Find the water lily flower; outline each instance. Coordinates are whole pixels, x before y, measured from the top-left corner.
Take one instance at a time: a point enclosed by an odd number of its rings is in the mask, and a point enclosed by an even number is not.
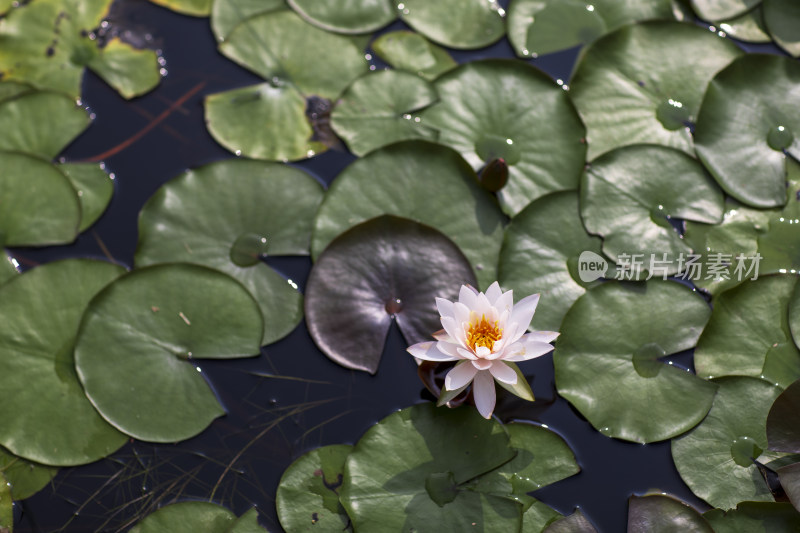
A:
[[[549,353],[553,348],[550,343],[558,337],[558,332],[538,331],[526,333],[535,312],[540,294],[535,294],[524,298],[515,305],[512,291],[503,292],[496,281],[487,290],[485,294],[468,285],[461,286],[458,302],[454,302],[441,298],[436,298],[436,303],[444,329],[433,334],[435,341],[422,342],[409,347],[408,352],[420,359],[437,362],[460,361],[445,377],[445,391],[463,390],[473,382],[473,395],[476,406],[483,417],[490,418],[496,404],[495,379],[501,384],[517,385],[518,375],[514,362],[524,361]]]

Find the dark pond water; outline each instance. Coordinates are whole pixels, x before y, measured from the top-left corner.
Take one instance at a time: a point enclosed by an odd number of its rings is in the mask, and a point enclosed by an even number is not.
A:
[[[329,361],[313,344],[303,323],[285,339],[264,349],[260,357],[247,360],[200,362],[228,412],[199,437],[177,445],[152,445],[133,441],[113,456],[96,464],[62,471],[45,491],[17,505],[17,532],[123,530],[159,505],[182,499],[213,499],[240,514],[257,505],[263,525],[273,532],[281,531],[273,508],[276,488],[281,472],[302,453],[320,445],[355,442],[371,424],[394,411],[426,398],[412,358],[405,352],[405,344],[397,329],[392,329],[377,376],[346,370]],[[41,250],[13,250],[15,257],[26,267],[60,258],[109,255],[130,267],[137,241],[137,212],[159,186],[188,168],[232,156],[213,141],[203,123],[202,99],[206,95],[256,82],[260,79],[219,55],[207,20],[181,16],[140,0],[124,0],[115,14],[118,23],[140,35],[150,34],[167,61],[168,74],[155,92],[128,103],[92,74],[86,74],[83,100],[97,116],[91,128],[64,153],[67,160],[80,161],[108,152],[105,163],[116,176],[116,194],[106,215],[73,245]],[[515,404],[499,411],[502,416],[536,420],[563,435],[575,452],[583,471],[578,475],[536,492],[535,496],[565,514],[579,506],[603,533],[625,531],[628,496],[655,489],[670,493],[704,509],[679,478],[671,460],[669,443],[637,445],[609,439],[598,433],[563,400],[554,398],[552,359],[548,356],[523,364],[525,375],[534,376],[533,389],[539,401],[535,404]],[[332,151],[298,165],[327,184],[354,158],[346,153]],[[542,57],[531,61],[556,79],[568,80],[576,55],[575,50]],[[311,265],[307,257],[268,260],[275,267],[302,287]],[[482,51],[454,53],[459,62],[486,57],[511,57],[510,46],[505,41]],[[121,151],[115,148],[170,110],[167,116],[136,142]],[[676,357],[677,364],[691,365],[690,356]]]

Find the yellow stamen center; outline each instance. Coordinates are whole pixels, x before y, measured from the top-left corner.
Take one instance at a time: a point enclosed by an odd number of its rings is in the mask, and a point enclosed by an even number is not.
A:
[[[503,330],[498,327],[498,321],[491,323],[486,320],[485,315],[483,315],[480,320],[472,320],[466,335],[467,345],[473,350],[477,350],[478,347],[485,347],[492,351],[494,342],[502,338]]]

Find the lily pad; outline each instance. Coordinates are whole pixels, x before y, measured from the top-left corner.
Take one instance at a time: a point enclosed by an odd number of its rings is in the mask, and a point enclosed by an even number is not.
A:
[[[529,506],[523,513],[523,521],[520,533],[541,533],[549,525],[560,519],[562,515],[545,504],[528,496]]]
[[[782,206],[786,201],[787,154],[800,158],[800,106],[800,97],[795,89],[800,82],[800,65],[795,61],[782,56],[749,54],[738,59],[717,75],[708,87],[697,122],[695,137],[698,156],[727,193],[743,203],[760,208]]]
[[[794,343],[789,329],[788,306],[794,292],[797,280],[796,276],[768,276],[754,281],[748,281],[737,287],[723,293],[715,300],[713,313],[698,343],[694,356],[694,361],[697,375],[706,378],[734,375],[758,377],[785,388],[800,377],[800,353]]]
[[[13,532],[14,519],[13,512],[13,500],[11,496],[11,491],[10,486],[6,481],[2,474],[0,474],[0,531],[9,533]]]
[[[182,14],[200,17],[205,17],[209,15],[211,11],[212,0],[151,0],[152,2]]]
[[[313,450],[305,454],[291,464],[281,477],[276,496],[276,507],[281,525],[288,533],[307,531],[311,525],[314,531],[322,533],[340,533],[348,528],[349,518],[340,503],[338,493],[343,481],[343,473],[345,460],[354,447],[350,445],[330,445]]]
[[[398,141],[418,139],[436,141],[439,136],[438,131],[421,122],[420,117],[411,114],[428,107],[438,99],[437,92],[429,82],[413,74],[400,71],[387,70],[367,75],[355,81],[343,94],[331,115],[332,126],[334,130],[347,143],[349,150],[358,156],[362,156],[373,150]]]
[[[148,49],[138,49],[123,41],[118,38],[114,38],[105,43],[98,53],[87,65],[91,70],[123,96],[128,99],[147,93],[157,86],[161,79],[159,59],[155,51]]]
[[[126,437],[103,420],[86,397],[75,373],[72,351],[81,316],[92,297],[124,271],[121,267],[100,261],[80,260],[67,260],[47,264],[33,269],[3,285],[0,291],[0,320],[4,325],[0,337],[0,386],[5,392],[4,409],[0,410],[0,443],[14,454],[39,463],[63,466],[89,463],[109,455],[124,444]]]
[[[573,514],[569,515],[550,524],[542,533],[598,533],[596,528],[590,523],[580,510],[576,510]]]
[[[0,473],[9,485],[11,490],[11,495],[14,500],[23,500],[38,492],[49,483],[59,469],[31,462],[16,456],[0,447]]]
[[[778,473],[781,485],[785,491],[789,499],[797,510],[800,511],[800,463],[796,463],[785,466],[778,469]]]
[[[258,524],[258,511],[256,508],[252,508],[236,520],[224,533],[265,533],[266,530]]]
[[[288,0],[289,5],[302,17],[309,22],[325,30],[342,33],[369,33],[389,24],[397,17],[397,9],[391,0],[331,0],[324,2],[317,0]]]
[[[708,21],[717,21],[729,19],[742,14],[750,10],[759,4],[762,0],[691,0],[692,7],[699,17]]]
[[[81,208],[81,220],[79,232],[83,232],[96,222],[106,209],[112,197],[114,190],[113,180],[106,171],[104,164],[86,163],[65,163],[56,166],[67,177],[77,193]]]
[[[580,217],[577,193],[569,191],[548,195],[533,202],[514,218],[507,228],[500,255],[498,277],[501,286],[513,290],[518,294],[530,294],[539,293],[546,304],[538,308],[532,323],[533,330],[558,331],[564,316],[575,301],[596,283],[582,281],[579,272],[581,255],[587,251],[599,255],[601,251],[601,239],[587,234]]]
[[[603,37],[588,47],[577,65],[570,87],[572,98],[588,130],[588,156],[590,160],[614,148],[631,144],[648,143],[670,146],[694,155],[691,128],[700,108],[702,98],[711,78],[742,53],[733,43],[693,24],[676,22],[647,22],[624,27]]]
[[[382,216],[356,226],[336,238],[318,258],[307,281],[305,310],[309,332],[316,343],[327,356],[340,365],[373,373],[377,371],[388,331],[394,318],[409,345],[430,339],[433,333],[441,328],[435,297],[455,299],[460,285],[477,283],[467,260],[453,242],[434,229],[409,220],[391,216]]]
[[[312,237],[312,256],[316,258],[335,237],[354,225],[374,217],[387,214],[408,218],[430,226],[442,232],[458,246],[473,266],[481,287],[486,287],[495,280],[497,259],[502,241],[503,217],[494,198],[479,187],[475,173],[457,153],[446,147],[422,141],[405,141],[377,150],[358,160],[342,171],[326,194],[318,212]]]
[[[422,113],[423,123],[441,131],[439,142],[455,148],[476,171],[494,159],[503,159],[508,166],[509,180],[497,195],[505,212],[511,215],[518,213],[533,200],[550,192],[575,189],[584,165],[586,149],[584,140],[585,129],[567,93],[535,67],[514,60],[485,60],[466,64],[437,78],[435,86],[442,100]]]
[[[191,501],[170,504],[163,507],[147,516],[131,529],[129,533],[161,533],[169,531],[171,533],[227,533],[236,520],[235,514],[226,508],[210,502]]]
[[[196,363],[199,358],[227,359],[257,355],[263,333],[263,321],[257,304],[243,286],[225,274],[201,266],[186,264],[164,264],[138,269],[120,278],[95,297],[84,314],[74,354],[77,373],[88,397],[105,419],[121,431],[140,440],[155,442],[175,442],[197,435],[224,411]]]
[[[285,0],[213,0],[210,16],[211,24],[212,29],[218,41],[224,41],[233,29],[241,22],[252,16],[282,9],[286,6]]]
[[[559,394],[568,400],[604,435],[625,440],[644,443],[668,439],[685,432],[702,420],[711,406],[716,386],[670,364],[661,363],[658,358],[693,348],[710,314],[710,310],[702,298],[683,285],[668,281],[652,280],[645,283],[624,283],[608,282],[587,292],[574,304],[564,319],[554,355],[555,379]]]
[[[589,44],[601,36],[622,26],[643,20],[660,19],[674,20],[671,2],[667,0],[648,0],[643,2],[634,0],[594,0],[590,3],[580,0],[517,0],[511,3],[508,13],[508,30],[509,38],[518,57],[533,57],[581,45]]]
[[[457,63],[453,60],[448,51],[430,42],[424,37],[414,32],[402,30],[382,34],[372,42],[372,49],[380,58],[394,68],[411,72],[430,81],[434,80],[442,74],[456,67]]]
[[[770,409],[767,421],[767,434],[770,450],[794,453],[800,453],[800,380],[787,387],[778,397]]]
[[[670,496],[662,494],[651,494],[643,496],[632,496],[629,501],[627,533],[665,533],[679,531],[683,533],[715,533],[709,524],[698,511],[681,501]]]
[[[775,40],[777,44],[791,55],[795,57],[800,56],[800,4],[791,0],[764,0],[762,7],[764,15],[764,20],[770,34]]]
[[[721,222],[723,210],[723,194],[698,162],[681,151],[655,145],[632,145],[608,152],[590,163],[583,175],[581,185],[581,214],[587,230],[603,237],[603,252],[618,263],[622,255],[640,254],[644,261],[644,266],[651,274],[663,277],[677,273],[680,269],[679,259],[691,251],[669,221],[673,217],[711,224]]]
[[[718,509],[714,509],[705,513],[704,516],[712,526],[716,533],[770,533],[796,531],[800,528],[800,514],[788,503],[775,503],[743,502],[738,504],[735,510],[725,511]]]
[[[508,499],[465,489],[464,484],[477,476],[492,470],[513,458],[514,452],[501,425],[494,421],[487,422],[473,409],[445,409],[427,402],[392,414],[368,430],[347,458],[340,498],[357,531],[438,531],[442,533],[472,531],[506,533],[519,530],[523,508],[517,503]]]
[[[58,155],[72,140],[85,130],[89,123],[89,118],[85,110],[77,105],[73,99],[66,95],[48,91],[34,91],[0,102],[0,150],[17,151],[36,155],[46,159],[51,159]]]
[[[38,246],[69,243],[75,239],[81,219],[81,209],[76,192],[65,175],[50,164],[36,157],[18,153],[0,151],[0,167],[3,171],[0,175],[0,245],[9,246]]]
[[[11,81],[0,81],[0,102],[7,100],[26,93],[36,90],[28,84]]]
[[[439,0],[432,2],[425,0],[404,0],[396,5],[401,19],[413,29],[438,43],[451,48],[462,49],[475,49],[484,47],[500,39],[505,32],[504,16],[505,12],[496,0]]]
[[[143,208],[139,220],[139,241],[135,259],[136,267],[169,262],[186,262],[208,266],[232,276],[245,286],[259,304],[264,321],[262,344],[270,344],[290,333],[302,318],[302,297],[291,280],[286,280],[260,259],[267,256],[308,255],[313,218],[323,195],[323,189],[313,178],[301,170],[283,165],[247,160],[226,160],[186,172],[162,186]]]
[[[713,406],[701,424],[686,435],[672,441],[672,456],[681,477],[696,495],[715,507],[730,509],[743,500],[762,501],[773,501],[773,496],[753,460],[757,459],[763,463],[778,457],[774,452],[766,452],[767,442],[765,426],[769,408],[782,389],[762,380],[748,377],[728,377],[715,380],[719,387]]]
[[[8,281],[18,274],[19,272],[9,256],[5,254],[5,252],[0,251],[0,285]]]
[[[768,33],[765,25],[762,6],[760,5],[752,10],[732,19],[721,22],[718,25],[720,30],[724,31],[727,35],[741,41],[757,43],[763,43],[770,42],[772,39]]]

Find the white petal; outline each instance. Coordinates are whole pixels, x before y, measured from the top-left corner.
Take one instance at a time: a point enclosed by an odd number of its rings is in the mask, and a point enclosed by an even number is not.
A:
[[[487,358],[494,359],[502,358],[507,351],[507,347],[517,341],[521,334],[518,330],[518,325],[515,323],[511,323],[503,332],[502,338],[494,343],[493,348],[493,353]]]
[[[519,331],[525,331],[529,326],[535,312],[540,296],[538,293],[524,298],[514,306],[511,316],[509,318],[509,323],[516,323],[520,329]]]
[[[492,353],[490,349],[484,346],[478,346],[475,351],[475,353],[478,357],[483,358],[487,358]]]
[[[475,305],[477,301],[477,291],[472,287],[468,285],[462,285],[459,295],[459,300],[457,300],[471,309],[474,309]]]
[[[459,346],[453,342],[443,341],[438,341],[437,346],[438,350],[443,353],[451,356],[455,359],[464,359],[459,353]]]
[[[471,361],[474,367],[479,370],[489,370],[494,363],[494,361],[479,358]]]
[[[454,317],[442,317],[441,322],[447,334],[455,341],[461,345],[466,346],[466,339],[465,334],[463,328],[457,327]]]
[[[436,297],[436,303],[437,309],[441,317],[448,316],[452,317],[454,315],[453,308],[453,302],[452,302],[443,298]]]
[[[467,363],[465,364],[459,364],[449,371],[445,378],[445,388],[450,391],[458,389],[466,385],[471,381],[472,381],[478,371],[474,367],[472,364]]]
[[[470,323],[470,309],[460,302],[456,302],[454,305],[454,317],[457,327],[464,330],[465,323]]]
[[[494,306],[496,301],[503,294],[497,281],[493,282],[486,291],[485,294],[490,304]]]
[[[501,361],[495,361],[489,369],[490,372],[495,379],[504,383],[512,385],[517,384],[517,373],[512,368]]]
[[[513,307],[513,291],[509,290],[501,295],[492,305],[497,308],[499,312],[510,311]]]
[[[505,353],[509,355],[503,356],[503,360],[513,362],[529,360],[547,354],[553,350],[553,346],[547,343],[543,343],[535,340],[528,340],[527,336],[522,339],[508,348]]]
[[[455,343],[456,341],[450,337],[444,329],[434,332],[432,335],[433,338],[439,341],[451,342]]]
[[[458,354],[464,358],[465,359],[475,360],[477,358],[474,353],[470,350],[466,348],[458,347],[457,350]]]
[[[490,372],[486,371],[481,371],[474,376],[473,391],[473,395],[477,409],[482,416],[487,419],[490,419],[496,403],[496,395],[494,381]]]
[[[527,338],[541,342],[549,343],[555,340],[561,333],[556,332],[546,331],[535,331],[528,333]]]
[[[429,341],[413,345],[407,348],[408,352],[417,358],[429,361],[447,361],[458,360],[459,358],[443,352],[438,349],[438,343],[435,341]]]
[[[497,319],[496,312],[489,302],[485,294],[479,293],[476,298],[476,304],[472,308],[479,317],[485,316],[487,320],[491,322]]]

